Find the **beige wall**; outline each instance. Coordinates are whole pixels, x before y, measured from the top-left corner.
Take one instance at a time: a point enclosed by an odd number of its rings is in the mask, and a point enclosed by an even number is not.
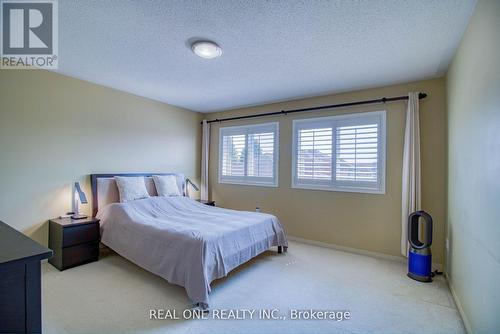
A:
[[[66,212],[71,208],[70,192],[72,181],[83,181],[87,196],[91,197],[88,175],[92,173],[114,172],[171,171],[183,172],[190,177],[199,178],[200,135],[199,114],[79,80],[40,70],[0,70],[0,219],[43,243],[47,243],[47,220]],[[90,205],[84,205],[83,210],[90,214]]]
[[[280,121],[280,135],[279,188],[219,184],[217,175],[218,157],[218,123],[213,123],[211,134],[210,178],[212,197],[220,206],[238,209],[253,210],[258,206],[264,211],[277,215],[290,235],[328,243],[398,256],[400,252],[400,243],[401,177],[405,112],[406,104],[402,102],[392,103],[282,116],[227,122],[221,125],[226,126],[259,123],[270,121]],[[295,189],[291,189],[291,175],[292,119],[314,117],[354,112],[374,111],[387,109],[387,153],[386,194],[382,195]],[[446,140],[446,108],[445,85],[443,79],[431,80],[334,95],[292,101],[206,115],[208,119],[276,111],[382,97],[405,95],[410,91],[419,91],[428,93],[429,97],[421,102],[422,201],[424,209],[431,213],[435,221],[434,243],[433,248],[435,262],[442,263],[443,259],[446,216],[446,159],[447,155]]]
[[[448,258],[448,273],[451,284],[463,311],[465,323],[469,330],[475,333],[500,333],[500,327],[500,170],[500,1],[496,0],[479,1],[448,74],[447,79],[449,118],[449,197],[448,208],[449,216],[448,231],[450,246]]]

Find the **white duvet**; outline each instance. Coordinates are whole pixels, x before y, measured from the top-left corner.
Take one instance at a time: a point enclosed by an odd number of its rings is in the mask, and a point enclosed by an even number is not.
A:
[[[208,206],[186,197],[152,197],[131,202],[109,204],[98,211],[101,227],[101,241],[116,252],[145,269],[165,279],[171,283],[184,286],[189,298],[207,308],[209,300],[210,284],[213,280],[226,276],[231,270],[273,246],[287,246],[287,239],[284,230],[276,217],[269,214],[232,210]]]

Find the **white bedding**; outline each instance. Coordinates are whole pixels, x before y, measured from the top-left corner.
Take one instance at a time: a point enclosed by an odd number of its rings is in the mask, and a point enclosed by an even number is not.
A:
[[[189,298],[194,302],[208,307],[210,284],[213,280],[226,276],[231,270],[273,246],[287,246],[287,239],[284,230],[276,217],[269,214],[232,210],[208,206],[186,197],[153,197],[125,203],[111,203],[100,209],[97,216],[100,220],[101,228],[101,241],[119,254],[147,270],[162,277],[171,283],[184,286]]]

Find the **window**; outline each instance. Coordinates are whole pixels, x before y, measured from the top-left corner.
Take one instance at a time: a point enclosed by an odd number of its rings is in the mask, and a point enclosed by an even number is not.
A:
[[[228,127],[220,128],[219,135],[219,183],[245,184],[267,186],[278,186],[278,122],[246,126]]]
[[[296,188],[315,189],[339,191],[375,193],[385,193],[385,111],[371,112],[310,119],[294,120],[293,125],[293,154],[292,187]]]

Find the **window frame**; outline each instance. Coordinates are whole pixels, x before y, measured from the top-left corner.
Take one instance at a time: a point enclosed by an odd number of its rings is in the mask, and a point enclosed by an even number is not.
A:
[[[278,187],[279,183],[279,122],[268,122],[264,123],[237,126],[223,127],[219,127],[219,138],[218,177],[218,182],[221,184],[248,185],[253,186],[274,187]],[[273,166],[273,178],[257,177],[247,175],[247,171],[248,135],[254,133],[258,133],[260,127],[264,132],[266,127],[272,128],[272,132],[274,132]],[[242,135],[245,134],[245,147],[244,176],[226,176],[222,175],[223,163],[223,139],[224,135]]]
[[[332,116],[299,119],[293,120],[292,133],[292,174],[291,187],[295,189],[321,190],[328,191],[357,193],[380,194],[385,194],[386,172],[386,110],[376,111],[344,114]],[[377,168],[377,187],[371,187],[369,181],[336,181],[336,145],[337,135],[336,128],[340,126],[361,125],[360,120],[366,119],[366,123],[376,121],[379,126]],[[331,176],[330,180],[310,180],[300,181],[297,174],[298,152],[299,145],[298,140],[299,136],[297,131],[307,129],[314,129],[317,128],[332,128],[332,153]]]

